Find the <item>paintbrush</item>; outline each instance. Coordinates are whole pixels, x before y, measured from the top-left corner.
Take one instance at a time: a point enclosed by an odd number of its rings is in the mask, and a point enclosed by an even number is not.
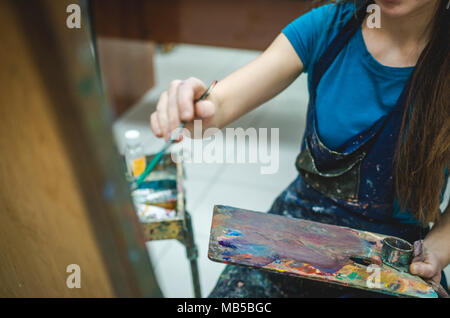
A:
[[[144,171],[137,179],[135,183],[132,188],[135,189],[139,187],[145,179],[151,172],[161,160],[168,148],[178,139],[179,135],[184,127],[186,123],[182,122],[173,132],[170,138],[164,145],[161,150],[157,153],[151,161],[146,167]],[[194,100],[194,104],[202,100],[206,99],[209,95],[212,88],[216,85],[217,81],[215,79],[199,99]]]

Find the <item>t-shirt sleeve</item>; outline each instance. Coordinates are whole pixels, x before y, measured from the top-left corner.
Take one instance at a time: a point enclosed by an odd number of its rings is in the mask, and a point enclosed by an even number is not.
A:
[[[328,44],[327,37],[332,29],[334,29],[333,21],[335,21],[337,16],[341,14],[342,9],[340,5],[332,4],[328,4],[311,10],[293,21],[284,28],[282,32],[290,42],[304,65],[304,72],[308,72],[314,63],[321,48],[322,48]]]

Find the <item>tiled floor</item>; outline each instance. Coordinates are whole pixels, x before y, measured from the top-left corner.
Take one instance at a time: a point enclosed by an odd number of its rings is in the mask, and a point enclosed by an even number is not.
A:
[[[296,176],[294,161],[300,146],[300,142],[304,127],[307,101],[306,76],[302,75],[285,91],[269,102],[235,122],[231,127],[279,128],[280,140],[280,161],[278,173],[262,176],[259,164],[185,164],[187,178],[185,184],[187,196],[187,209],[192,215],[196,241],[199,251],[198,259],[202,292],[203,296],[208,296],[225,265],[210,261],[207,257],[208,240],[213,206],[218,203],[261,211],[268,210],[273,200]],[[141,101],[115,123],[114,132],[120,149],[123,149],[123,136],[125,131],[131,128],[141,130],[146,152],[156,152],[164,143],[153,136],[149,128],[148,120],[161,92],[168,87],[170,81],[177,78],[182,79],[192,76],[198,77],[208,84],[215,79],[221,79],[231,72],[255,58],[259,52],[187,45],[179,45],[170,53],[156,55],[155,60],[157,86],[150,91]],[[184,248],[178,241],[169,240],[148,243],[148,247],[157,275],[159,283],[165,296],[170,297],[193,297],[190,270]]]

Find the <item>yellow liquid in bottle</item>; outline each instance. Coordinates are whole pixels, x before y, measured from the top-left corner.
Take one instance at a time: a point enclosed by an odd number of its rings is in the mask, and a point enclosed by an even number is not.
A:
[[[132,160],[132,168],[133,176],[136,177],[140,176],[144,171],[146,167],[146,161],[145,156]]]

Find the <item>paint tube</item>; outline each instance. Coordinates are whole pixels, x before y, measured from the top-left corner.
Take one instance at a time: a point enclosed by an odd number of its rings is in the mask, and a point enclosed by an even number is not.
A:
[[[133,190],[132,195],[134,202],[150,204],[154,203],[167,202],[176,201],[177,197],[177,191],[173,189],[164,190],[160,191],[154,191],[151,189],[138,189],[134,191]]]
[[[150,205],[138,203],[139,204],[135,204],[138,216],[141,222],[145,223],[157,220],[169,219],[175,217],[176,215],[176,211],[174,210],[166,209],[161,207]]]
[[[170,180],[176,180],[176,170],[174,169],[170,169],[174,171],[163,170],[159,171],[159,170],[152,171],[149,175],[145,180],[146,181],[150,181],[165,180],[163,179]],[[171,167],[167,167],[168,170]]]
[[[170,189],[176,189],[177,184],[176,180],[164,179],[163,180],[147,181],[142,182],[137,190],[140,190],[147,189],[154,192],[157,191],[165,190]]]
[[[132,192],[132,198],[134,203],[148,204],[162,207],[168,209],[176,209],[177,203],[177,191],[172,189],[160,191],[154,191],[151,189],[138,189]]]

